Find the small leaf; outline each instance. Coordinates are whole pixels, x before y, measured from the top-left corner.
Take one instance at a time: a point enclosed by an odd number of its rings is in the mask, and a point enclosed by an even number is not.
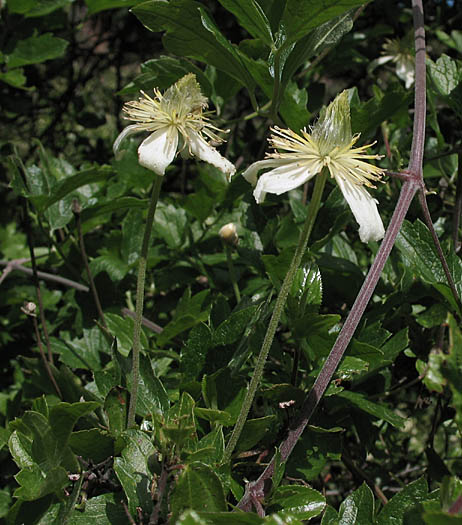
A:
[[[212,468],[200,462],[194,462],[186,467],[171,495],[170,502],[172,513],[171,520],[173,524],[184,509],[189,509],[197,511],[218,512],[227,510],[223,488],[219,479]]]
[[[237,18],[242,26],[255,38],[261,39],[266,45],[271,46],[273,41],[270,25],[263,10],[255,0],[248,0],[244,2],[237,0],[219,0],[221,4]]]
[[[129,510],[132,515],[136,516],[137,512],[137,508],[141,508],[145,512],[150,513],[152,509],[152,502],[151,489],[152,475],[148,465],[150,457],[154,454],[155,450],[151,441],[144,432],[136,430],[129,430],[123,435],[126,445],[121,454],[122,457],[115,458],[114,463],[114,469],[121,483],[127,497]]]
[[[362,485],[345,499],[340,506],[339,513],[339,522],[343,525],[369,525],[374,523],[374,497],[372,491],[365,482]]]
[[[323,511],[326,504],[325,497],[320,493],[314,489],[305,486],[286,485],[277,488],[270,502],[284,510],[278,512],[282,518],[286,513],[293,517],[303,520],[308,520],[319,515]]]
[[[427,484],[424,478],[420,478],[406,486],[387,503],[380,513],[376,521],[377,525],[391,525],[403,523],[403,518],[406,512],[410,510],[416,505],[426,499],[428,492]]]
[[[398,428],[404,428],[405,423],[405,419],[383,405],[378,404],[367,400],[365,396],[359,393],[350,391],[342,390],[344,391],[338,393],[336,397],[346,400],[350,404],[374,416],[379,419],[383,419]]]
[[[19,40],[16,46],[11,54],[7,56],[7,64],[9,68],[14,68],[30,64],[40,63],[63,55],[68,44],[65,40],[54,36],[50,33],[46,33],[39,36],[33,36],[23,40]]]

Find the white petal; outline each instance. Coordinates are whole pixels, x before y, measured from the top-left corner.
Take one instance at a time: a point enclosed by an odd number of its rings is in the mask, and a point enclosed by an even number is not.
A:
[[[257,175],[259,171],[265,168],[276,167],[282,165],[290,164],[294,161],[290,161],[279,159],[278,160],[272,159],[267,159],[258,161],[250,165],[242,174],[247,181],[254,186],[257,184]]]
[[[139,132],[144,131],[141,127],[141,130],[138,124],[134,124],[128,126],[123,129],[116,139],[113,145],[113,150],[116,154],[118,150],[123,139],[124,139],[128,136]]]
[[[349,205],[354,216],[360,227],[359,232],[360,238],[362,242],[377,241],[383,238],[385,232],[383,224],[377,208],[377,202],[368,192],[364,186],[355,184],[338,176],[334,176],[341,190],[344,197]]]
[[[142,142],[138,149],[139,163],[143,166],[153,171],[157,174],[163,176],[167,167],[171,164],[175,156],[178,144],[178,133],[175,128],[165,127],[154,132],[146,139]]]
[[[257,204],[263,202],[266,193],[271,193],[279,195],[296,188],[303,184],[317,173],[311,171],[305,166],[299,166],[293,161],[286,165],[280,166],[264,174],[259,178],[254,193]]]
[[[218,168],[222,172],[231,176],[235,173],[236,169],[232,163],[220,155],[218,151],[205,141],[198,133],[190,132],[187,138],[187,142],[191,153],[198,158]]]

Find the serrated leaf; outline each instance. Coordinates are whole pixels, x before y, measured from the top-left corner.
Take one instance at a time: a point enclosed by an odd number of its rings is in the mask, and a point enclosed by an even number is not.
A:
[[[218,512],[226,510],[226,505],[223,488],[219,479],[212,468],[200,462],[196,462],[187,465],[171,495],[170,502],[172,513],[172,523],[176,520],[183,510],[188,509],[199,511]]]

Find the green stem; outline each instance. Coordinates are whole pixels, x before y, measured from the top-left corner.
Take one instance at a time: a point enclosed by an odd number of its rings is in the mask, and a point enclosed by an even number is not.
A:
[[[249,412],[263,373],[265,363],[273,341],[286,301],[291,286],[296,272],[300,265],[319,209],[322,195],[327,176],[327,172],[324,169],[321,174],[317,175],[312,197],[309,207],[303,230],[300,236],[297,248],[276,300],[272,316],[270,320],[250,384],[230,439],[226,447],[223,458],[222,463],[227,463],[230,459],[241,433]]]
[[[238,287],[234,265],[232,258],[232,251],[231,247],[227,243],[223,241],[223,245],[226,255],[229,274],[236,299],[237,303],[239,303],[241,299],[239,287]]]
[[[139,262],[137,283],[136,304],[133,339],[132,362],[132,368],[131,391],[127,423],[127,428],[135,427],[135,421],[139,376],[139,369],[141,342],[140,343],[141,328],[143,316],[144,292],[147,260],[150,242],[154,216],[160,192],[161,185],[163,177],[157,174],[155,178],[147,217]]]

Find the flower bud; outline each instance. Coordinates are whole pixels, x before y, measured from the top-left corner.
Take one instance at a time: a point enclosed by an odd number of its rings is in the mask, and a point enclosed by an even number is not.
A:
[[[219,231],[219,236],[221,237],[222,241],[229,245],[233,246],[237,246],[239,240],[236,227],[234,223],[228,223],[222,227]]]

